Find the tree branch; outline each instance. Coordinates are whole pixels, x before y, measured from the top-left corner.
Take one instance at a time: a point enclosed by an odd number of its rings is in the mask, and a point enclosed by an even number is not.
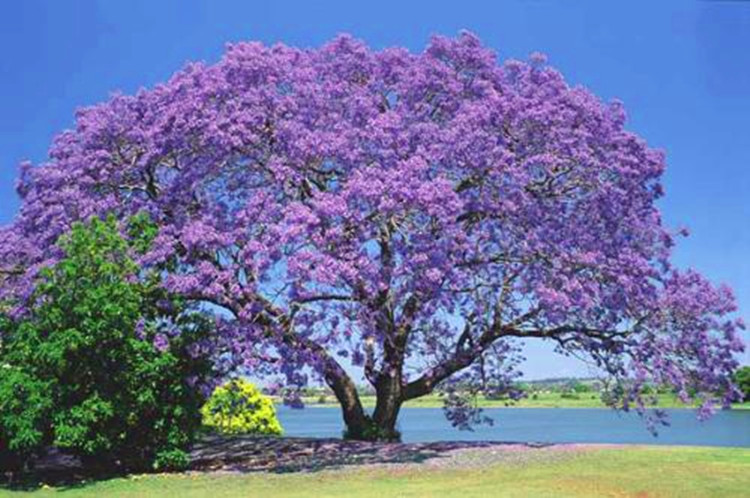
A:
[[[352,296],[348,295],[326,294],[311,296],[294,300],[295,303],[304,304],[312,303],[322,301],[355,301],[356,299]]]
[[[505,326],[497,328],[491,327],[482,334],[479,340],[473,348],[465,348],[457,347],[452,357],[406,385],[404,392],[404,400],[416,398],[429,393],[441,382],[457,372],[466,368],[476,361],[498,339],[508,337],[553,339],[565,343],[575,339],[575,336],[569,338],[563,337],[568,334],[579,333],[602,340],[625,337],[632,331],[616,331],[567,325],[545,330],[539,329],[525,330],[510,326]],[[459,339],[459,344],[467,340],[463,337],[468,333],[466,328]]]

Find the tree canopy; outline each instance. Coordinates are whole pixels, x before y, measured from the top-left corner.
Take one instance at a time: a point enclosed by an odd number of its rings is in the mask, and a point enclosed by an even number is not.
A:
[[[518,340],[539,339],[555,342],[559,351],[588,358],[610,377],[607,399],[614,407],[643,409],[643,387],[653,383],[672,385],[682,396],[702,399],[705,414],[712,403],[726,403],[738,395],[729,378],[742,347],[731,289],[713,286],[697,272],[677,270],[669,261],[677,233],[665,227],[655,202],[661,195],[665,156],[628,130],[622,103],[603,102],[584,88],[572,86],[537,53],[527,61],[501,61],[471,33],[452,38],[434,37],[422,54],[394,47],[376,52],[350,36],[341,36],[317,50],[247,42],[230,45],[222,59],[214,65],[190,64],[164,84],[78,111],[75,128],[56,136],[47,163],[23,166],[17,190],[24,201],[16,221],[0,233],[1,296],[22,314],[37,271],[60,256],[53,243],[74,221],[109,212],[125,217],[144,210],[159,225],[159,235],[139,264],[162,269],[164,287],[184,298],[222,309],[218,332],[234,343],[234,361],[258,372],[279,372],[291,386],[303,386],[311,375],[325,381],[336,394],[353,438],[374,423],[385,436],[393,432],[401,403],[456,380],[486,389],[506,389],[519,370]],[[360,366],[379,397],[372,417],[365,415],[345,363]]]

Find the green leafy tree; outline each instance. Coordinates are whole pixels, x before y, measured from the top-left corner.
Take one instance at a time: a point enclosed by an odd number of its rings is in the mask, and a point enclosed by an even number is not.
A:
[[[131,254],[146,251],[157,232],[146,216],[136,216],[129,222],[129,237],[123,237],[113,216],[103,221],[94,217],[88,224],[77,224],[57,243],[63,255],[56,265],[42,270],[30,308],[17,320],[2,318],[0,352],[0,450],[6,467],[20,467],[42,449],[51,445],[74,453],[88,463],[138,469],[150,464],[158,468],[185,466],[187,448],[200,424],[200,407],[204,400],[197,386],[212,373],[209,359],[201,347],[209,338],[210,326],[205,317],[185,309],[181,302],[170,298],[158,285],[158,275],[144,274],[133,260]]]
[[[282,428],[276,416],[274,405],[271,399],[264,395],[251,383],[242,379],[234,379],[217,388],[202,409],[204,424],[224,434],[253,434],[276,435],[282,434]]]
[[[744,401],[750,401],[750,366],[745,366],[740,368],[735,372],[734,377],[734,381],[737,386],[741,392],[743,397]]]
[[[590,392],[592,390],[590,386],[585,383],[575,380],[569,385],[570,390],[578,394]]]

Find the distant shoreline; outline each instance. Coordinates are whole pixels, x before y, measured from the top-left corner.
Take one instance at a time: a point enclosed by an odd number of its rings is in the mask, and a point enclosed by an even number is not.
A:
[[[611,409],[604,405],[596,395],[592,398],[590,394],[581,395],[576,399],[565,398],[556,393],[541,395],[536,399],[526,398],[514,403],[510,404],[502,400],[496,400],[478,399],[478,408],[534,408],[567,409]],[[442,399],[436,395],[430,395],[406,402],[403,408],[442,408]],[[659,395],[659,402],[654,408],[675,409],[694,409],[698,407],[685,405],[673,396],[669,395]],[[326,396],[326,403],[320,403],[320,397],[302,397],[305,407],[316,408],[339,408],[338,402],[331,396]],[[361,402],[367,409],[375,406],[375,396],[361,396]],[[732,404],[731,410],[750,410],[750,402]],[[274,402],[278,405],[282,404],[281,399],[274,397]]]

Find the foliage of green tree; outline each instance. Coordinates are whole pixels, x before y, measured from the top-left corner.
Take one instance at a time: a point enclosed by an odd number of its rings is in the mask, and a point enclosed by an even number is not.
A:
[[[734,377],[734,381],[736,385],[737,385],[743,396],[743,401],[750,401],[750,366],[745,366],[740,368],[735,372]]]
[[[129,222],[129,236],[124,238],[114,217],[76,225],[57,242],[63,257],[55,265],[42,270],[29,308],[19,319],[1,318],[0,334],[0,464],[9,468],[25,466],[46,447],[54,446],[79,456],[84,462],[130,469],[152,465],[157,468],[178,467],[187,464],[186,450],[200,425],[200,407],[204,400],[196,386],[212,372],[210,362],[199,346],[210,334],[210,325],[201,315],[187,311],[178,300],[171,299],[158,285],[158,276],[145,274],[132,259],[132,254],[145,251],[157,232],[146,216],[136,216]]]
[[[251,383],[243,379],[234,379],[216,388],[202,409],[203,419],[205,425],[214,429],[223,434],[251,434],[278,435],[282,434],[282,428],[277,418],[273,402]]]
[[[570,390],[578,394],[591,392],[592,390],[591,386],[585,383],[578,381],[573,381],[570,386]]]

